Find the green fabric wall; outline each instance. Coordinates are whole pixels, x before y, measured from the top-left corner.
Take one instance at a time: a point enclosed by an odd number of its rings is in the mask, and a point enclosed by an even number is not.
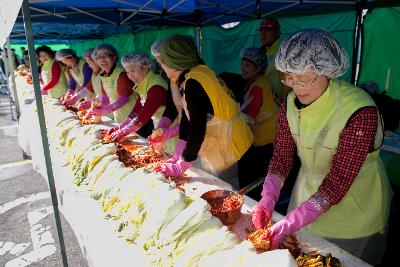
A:
[[[90,48],[93,48],[99,44],[101,44],[103,43],[103,39],[97,39],[93,40],[87,40],[83,41],[71,42],[69,45],[69,47],[75,51],[77,55],[81,57],[86,50]]]
[[[381,91],[387,90],[387,94],[393,98],[400,99],[400,12],[400,7],[394,7],[390,8],[379,8],[371,10],[365,17],[364,26],[364,42],[361,65],[361,69],[358,83],[360,84],[369,81],[375,81],[379,86]]]
[[[203,59],[219,73],[225,71],[240,73],[240,50],[245,47],[252,46],[261,46],[258,28],[261,20],[256,20],[239,23],[236,27],[229,29],[225,29],[219,26],[210,26],[202,28],[201,50]],[[351,63],[353,51],[354,32],[356,17],[355,12],[342,12],[342,13],[308,16],[303,16],[300,18],[285,18],[279,19],[281,26],[281,38],[282,40],[292,33],[299,30],[307,28],[322,28],[331,32],[346,50],[348,54]],[[351,80],[351,69],[341,78]]]
[[[193,37],[195,36],[195,28],[193,27],[176,27],[174,28],[169,28],[158,30],[150,30],[141,32],[134,35],[134,49],[136,50],[129,50],[132,51],[143,51],[147,53],[151,56],[151,46],[153,42],[159,39],[164,39],[171,36],[175,34],[182,34],[189,35]]]
[[[245,47],[254,46],[260,46],[260,40],[258,28],[261,20],[243,22],[236,26],[230,29],[225,29],[220,26],[211,26],[203,27],[201,31],[200,44],[200,50],[202,57],[208,65],[214,69],[217,73],[224,71],[240,73],[240,50]],[[279,19],[281,26],[281,39],[285,38],[290,34],[296,31],[307,28],[317,27],[325,29],[331,32],[347,51],[351,63],[353,51],[355,20],[355,12],[342,12],[342,13],[308,16],[303,16],[300,18],[285,18]],[[76,51],[77,55],[82,55],[85,50],[102,43],[108,43],[114,45],[117,49],[121,58],[126,52],[137,51],[142,51],[147,52],[150,56],[150,49],[151,45],[155,40],[165,38],[174,34],[186,34],[194,37],[197,30],[193,27],[177,27],[154,30],[148,30],[135,34],[122,34],[108,37],[104,39],[72,42],[58,46],[52,45],[53,49],[57,50],[68,46]],[[350,81],[351,75],[350,68],[342,78]]]
[[[106,43],[115,46],[119,54],[120,58],[125,54],[129,52],[138,51],[143,51],[147,53],[151,56],[150,48],[152,43],[158,39],[162,39],[170,36],[176,34],[185,34],[189,35],[194,36],[195,32],[195,29],[191,27],[177,27],[175,28],[171,28],[156,30],[149,30],[145,31],[135,34],[122,34],[108,37],[104,39],[74,42],[70,44],[70,48],[75,50],[78,55],[82,55],[84,51],[91,47],[95,47],[99,44]]]
[[[60,49],[67,48],[69,48],[69,45],[64,43],[61,43],[57,44],[45,44],[48,46],[53,50],[56,51]],[[14,48],[16,52],[17,55],[21,57],[22,55],[20,49],[20,47],[25,47],[26,51],[28,47],[28,45],[26,44],[11,44],[11,48]],[[40,46],[45,45],[43,44],[36,44],[35,46],[36,48]]]

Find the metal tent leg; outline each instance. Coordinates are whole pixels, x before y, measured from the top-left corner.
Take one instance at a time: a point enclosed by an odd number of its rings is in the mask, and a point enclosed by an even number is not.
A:
[[[33,84],[36,101],[36,104],[39,122],[41,134],[43,148],[46,166],[48,180],[54,212],[56,227],[61,253],[63,265],[64,267],[68,267],[68,263],[66,254],[63,234],[59,210],[58,207],[57,193],[54,180],[51,157],[50,156],[49,145],[47,136],[47,132],[45,122],[44,112],[43,108],[38,76],[38,68],[36,60],[30,60],[31,67]],[[28,0],[23,0],[22,9],[26,38],[28,45],[28,49],[29,55],[31,59],[35,59],[36,57],[34,44],[33,40],[32,25],[30,17],[29,4]]]

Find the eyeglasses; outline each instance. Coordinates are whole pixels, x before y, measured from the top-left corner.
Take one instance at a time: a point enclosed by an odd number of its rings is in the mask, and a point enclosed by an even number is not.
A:
[[[109,54],[100,54],[102,55],[98,55],[94,58],[98,61],[99,60],[101,60],[107,59],[113,57],[113,55]]]
[[[292,87],[296,85],[302,89],[308,88],[310,86],[316,81],[319,76],[317,74],[316,77],[308,81],[295,81],[292,77],[291,79],[287,79],[281,80],[281,84],[282,83],[288,86],[294,88]]]

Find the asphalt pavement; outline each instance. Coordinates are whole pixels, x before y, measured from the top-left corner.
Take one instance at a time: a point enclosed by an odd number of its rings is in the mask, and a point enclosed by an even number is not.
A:
[[[18,122],[12,120],[9,96],[0,93],[0,266],[12,267],[17,266],[49,266],[53,267],[63,266],[56,228],[53,209],[47,182],[42,176],[33,170],[30,159],[24,159],[22,151],[18,144]],[[86,267],[88,264],[81,251],[77,240],[71,228],[65,219],[61,214],[61,219],[67,257],[69,266]]]

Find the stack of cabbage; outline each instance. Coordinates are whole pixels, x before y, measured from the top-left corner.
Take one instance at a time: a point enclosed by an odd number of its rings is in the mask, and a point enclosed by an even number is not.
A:
[[[57,100],[45,98],[44,105],[49,136],[56,149],[65,156],[66,162],[72,169],[74,175],[73,182],[78,186],[80,191],[88,191],[91,197],[99,201],[107,218],[115,224],[116,232],[128,242],[142,247],[152,266],[296,266],[296,263],[286,249],[258,254],[249,242],[239,242],[235,234],[231,233],[219,220],[211,215],[205,201],[200,198],[194,199],[187,196],[168,181],[159,173],[151,173],[143,168],[134,171],[124,166],[115,154],[117,148],[112,144],[102,144],[98,130],[99,126],[91,125],[82,126],[74,113],[66,110]]]

